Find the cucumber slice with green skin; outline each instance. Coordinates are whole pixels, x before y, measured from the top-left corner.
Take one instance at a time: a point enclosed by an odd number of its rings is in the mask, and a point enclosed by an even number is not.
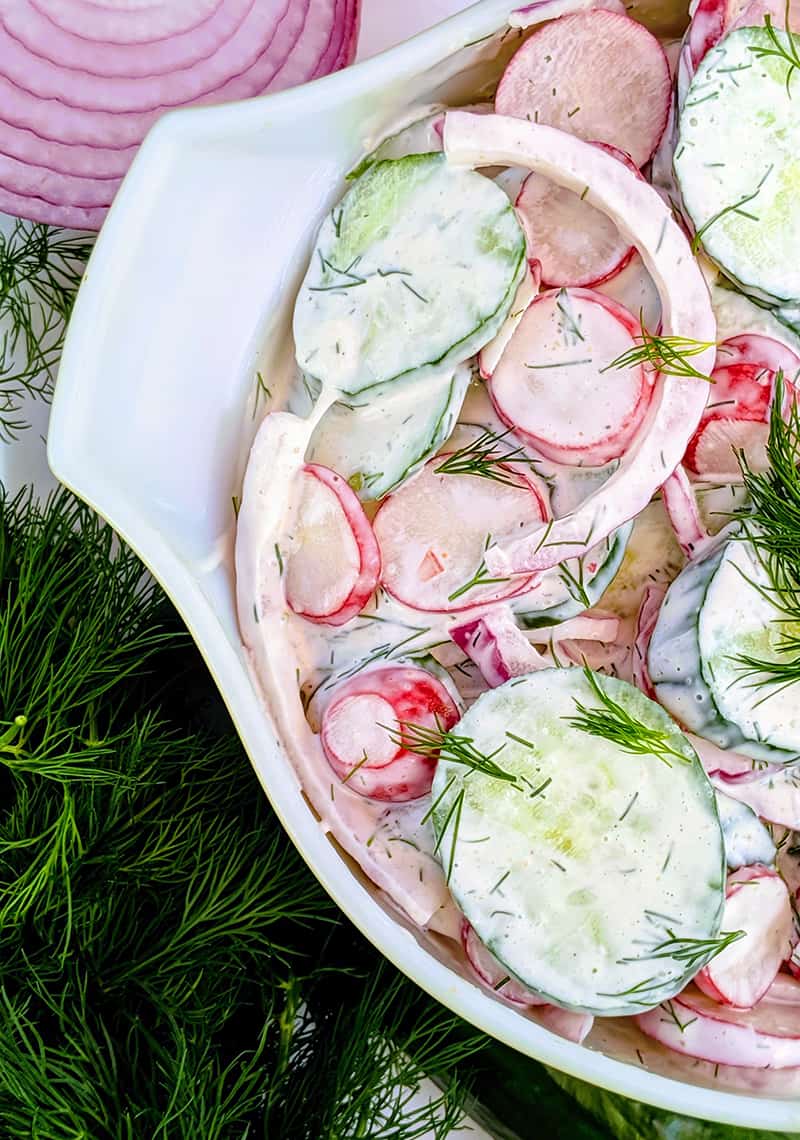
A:
[[[775,54],[775,46],[765,28],[741,28],[730,33],[703,58],[694,77],[681,114],[679,138],[674,163],[685,207],[709,256],[745,291],[775,304],[790,303],[800,297],[800,119],[790,80],[790,64]],[[788,52],[792,50],[785,32],[773,31]],[[772,53],[759,59],[761,50]]]
[[[510,201],[492,181],[473,171],[450,166],[442,154],[422,154],[374,163],[361,175],[323,223],[309,267],[295,304],[294,331],[297,362],[303,371],[350,397],[411,374],[417,379],[468,359],[495,335],[507,315],[525,268],[525,239]]]
[[[517,779],[515,784],[464,766],[442,754],[434,777],[432,819],[452,895],[484,944],[522,984],[564,1008],[603,1015],[625,1015],[649,1008],[677,993],[705,962],[695,956],[691,962],[670,956],[668,927],[683,947],[718,936],[724,900],[725,867],[724,846],[713,790],[690,744],[663,710],[630,685],[606,676],[599,682],[607,695],[637,720],[664,735],[676,753],[670,766],[654,754],[633,754],[567,723],[579,712],[576,701],[591,709],[601,705],[582,669],[549,669],[516,679],[481,695],[453,731],[472,739],[474,748]]]
[[[378,500],[408,478],[434,454],[451,433],[457,420],[471,377],[470,369],[460,365],[454,373],[450,371],[430,377],[420,384],[399,384],[378,395],[362,407],[339,402],[331,407],[315,429],[307,453],[309,461],[323,464],[343,475],[362,501]]]
[[[747,541],[735,538],[719,543],[704,557],[688,564],[668,589],[649,645],[648,668],[658,701],[688,729],[726,750],[734,750],[756,760],[787,762],[796,759],[800,749],[800,709],[795,686],[754,687],[736,659],[741,654],[769,661],[786,660],[774,647],[786,625],[782,611],[771,600],[771,584],[756,553]]]
[[[597,603],[616,575],[622,563],[634,523],[631,521],[618,529],[580,558],[566,561],[559,566],[543,572],[540,582],[536,589],[510,602],[517,621],[527,630],[555,624],[576,616]]]

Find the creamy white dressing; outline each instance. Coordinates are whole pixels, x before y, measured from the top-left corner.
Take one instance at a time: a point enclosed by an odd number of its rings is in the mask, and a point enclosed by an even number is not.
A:
[[[341,393],[299,376],[288,406],[308,414],[307,421],[282,412],[267,417],[258,434],[246,475],[237,542],[237,595],[242,636],[269,715],[319,822],[357,862],[390,902],[421,927],[458,941],[461,920],[434,849],[433,826],[423,820],[430,806],[430,796],[406,804],[382,804],[363,798],[338,780],[326,761],[317,734],[320,716],[338,683],[359,669],[431,654],[451,671],[452,678],[468,706],[487,688],[484,680],[449,637],[449,630],[466,615],[427,613],[403,605],[380,590],[361,615],[340,629],[311,624],[290,611],[285,601],[280,552],[294,525],[292,490],[316,425]],[[621,617],[621,630],[605,661],[601,653],[589,661],[625,676],[636,615],[647,583],[672,580],[684,562],[659,500],[638,515],[621,569],[598,606]],[[717,273],[706,266],[720,339],[746,331],[762,332],[798,350],[800,338],[747,299],[713,283]],[[598,289],[623,304],[650,329],[659,329],[662,315],[658,290],[638,252],[622,271]],[[541,465],[540,473],[551,481],[551,504],[557,518],[566,514],[613,474],[614,467],[585,471]],[[409,152],[406,148],[437,149],[439,104],[415,111],[398,125],[379,157]],[[503,432],[482,384],[470,385],[459,424],[447,447],[460,446],[483,428]],[[700,487],[698,497],[707,523],[740,492],[728,487]],[[769,846],[763,827],[754,816],[757,826],[737,820],[737,849],[755,849],[765,858]],[[527,277],[496,347],[499,352],[533,293]],[[514,198],[526,171],[510,169],[496,178]],[[561,600],[564,587],[554,573],[546,571],[541,596]],[[412,124],[404,137],[397,131],[425,111],[423,121]],[[619,906],[624,896],[617,893],[607,901],[609,910]],[[608,1035],[616,1042],[614,1023],[606,1022]],[[543,634],[528,634],[532,641],[544,642]],[[651,819],[659,819],[655,803]],[[695,846],[687,844],[687,859]]]

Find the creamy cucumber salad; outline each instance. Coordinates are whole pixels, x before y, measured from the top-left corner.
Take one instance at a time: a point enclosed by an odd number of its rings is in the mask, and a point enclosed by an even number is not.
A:
[[[294,306],[292,379],[259,374],[257,410],[263,418],[251,452],[237,518],[236,567],[240,630],[267,705],[312,811],[397,911],[433,938],[487,994],[570,1039],[605,1046],[608,1026],[620,1026],[632,1061],[650,1040],[717,1075],[800,1068],[800,546],[800,43],[768,0],[699,0],[682,41],[662,44],[615,1],[547,0],[508,14],[499,78],[463,107],[425,106],[366,147],[320,229]]]

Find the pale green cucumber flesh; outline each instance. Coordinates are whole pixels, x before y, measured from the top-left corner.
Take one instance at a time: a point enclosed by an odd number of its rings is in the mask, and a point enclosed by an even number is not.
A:
[[[525,240],[513,209],[503,191],[475,171],[450,166],[442,154],[426,154],[376,162],[361,175],[323,223],[295,308],[293,329],[298,364],[303,371],[352,396],[403,377],[420,379],[429,372],[466,360],[490,340],[505,319],[525,268]]]
[[[648,670],[659,702],[687,728],[724,749],[738,751],[756,760],[791,761],[800,749],[800,717],[796,689],[752,687],[753,679],[736,659],[742,654],[777,661],[782,658],[775,648],[782,615],[770,599],[766,574],[751,546],[741,539],[723,537],[718,545],[703,558],[688,564],[671,584],[664,599],[648,650]]]
[[[377,394],[364,406],[350,406],[340,402],[332,406],[315,429],[306,456],[307,460],[328,466],[346,478],[362,501],[378,500],[402,483],[432,456],[451,433],[458,417],[471,377],[468,367],[460,366],[455,371],[431,376],[421,382],[392,385],[386,392]]]
[[[684,205],[709,256],[744,290],[778,305],[800,299],[800,116],[797,109],[800,92],[800,76],[788,62],[775,54],[759,58],[759,51],[776,51],[769,34],[764,27],[735,29],[704,57],[693,79],[680,117],[680,130],[674,163]],[[786,34],[778,31],[773,34],[790,51]]]
[[[597,603],[616,575],[622,563],[633,526],[632,520],[615,531],[605,540],[577,559],[571,559],[562,565],[547,571],[541,576],[541,583],[536,589],[511,602],[516,619],[523,628],[531,629],[553,625],[578,615]]]
[[[472,739],[475,748],[518,779],[514,785],[442,757],[433,784],[433,823],[452,894],[477,933],[513,977],[565,1008],[605,1015],[631,1014],[654,1006],[678,992],[705,961],[686,962],[663,948],[671,940],[713,940],[718,936],[724,899],[724,846],[713,790],[691,746],[666,713],[632,686],[611,677],[600,678],[603,689],[638,721],[662,733],[680,757],[672,756],[670,765],[654,754],[632,754],[567,722],[578,713],[576,702],[595,709],[600,704],[581,669],[551,669],[520,677],[482,695],[453,730]]]

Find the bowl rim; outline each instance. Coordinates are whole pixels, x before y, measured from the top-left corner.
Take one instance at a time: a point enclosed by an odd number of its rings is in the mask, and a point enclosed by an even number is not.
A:
[[[111,282],[118,286],[117,260],[130,237],[154,213],[165,186],[158,172],[166,167],[165,158],[204,139],[246,137],[264,126],[266,107],[272,119],[312,115],[316,109],[348,101],[436,66],[443,58],[501,28],[513,6],[512,0],[481,0],[389,50],[304,86],[217,107],[198,107],[167,112],[150,131],[122,184],[99,235],[73,310],[56,383],[48,437],[48,461],[54,475],[103,517],[136,552],[172,600],[198,646],[226,704],[263,789],[283,827],[314,875],[348,918],[378,950],[425,991],[468,1022],[520,1052],[586,1082],[663,1109],[726,1124],[774,1130],[800,1130],[800,1102],[794,1099],[717,1090],[651,1072],[556,1036],[497,1001],[434,956],[360,884],[343,859],[320,832],[315,836],[298,814],[298,805],[310,823],[313,815],[295,788],[268,786],[248,744],[267,730],[276,751],[281,745],[261,706],[241,696],[242,660],[221,630],[213,609],[197,580],[145,515],[88,460],[69,411],[98,357],[93,318]]]

